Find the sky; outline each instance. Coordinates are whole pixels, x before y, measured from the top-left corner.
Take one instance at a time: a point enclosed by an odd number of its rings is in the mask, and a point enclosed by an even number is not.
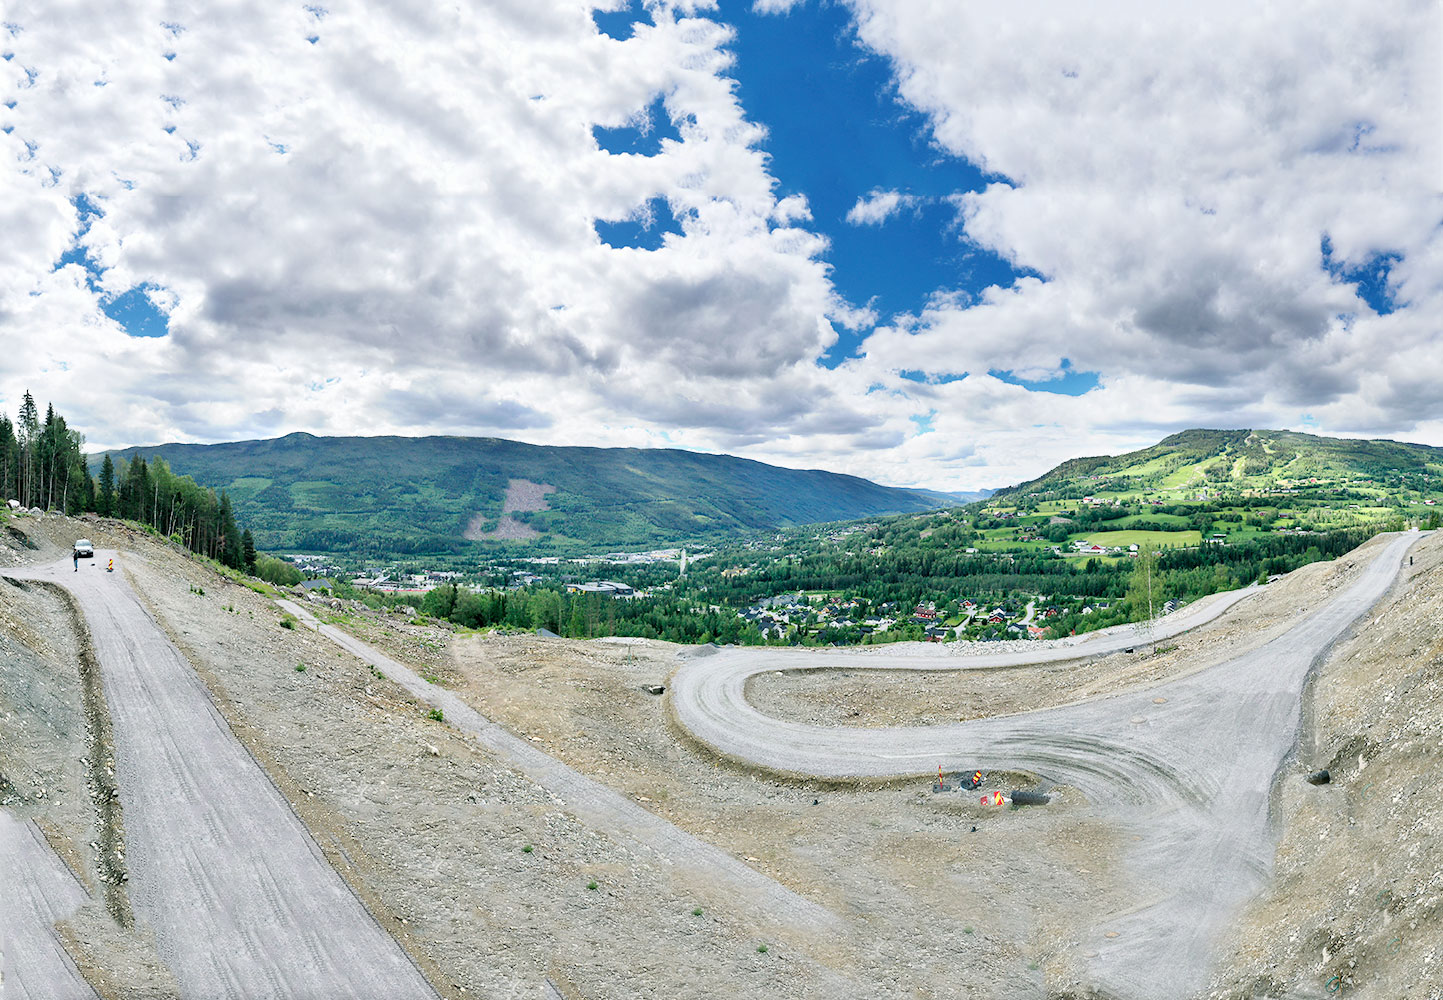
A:
[[[219,0],[9,0],[0,13],[0,409],[13,415],[25,390],[54,405],[94,448],[314,434],[482,434],[542,443],[686,448],[861,475],[887,484],[968,490],[1018,483],[1069,457],[1130,451],[1186,427],[1278,428],[1443,444],[1443,77],[1438,3],[1246,2],[831,0],[545,2],[252,4]]]

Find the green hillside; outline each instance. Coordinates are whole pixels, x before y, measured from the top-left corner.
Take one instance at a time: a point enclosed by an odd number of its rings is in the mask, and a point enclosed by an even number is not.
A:
[[[1035,497],[1045,500],[1079,499],[1085,496],[1129,498],[1148,496],[1163,499],[1213,498],[1224,495],[1348,492],[1359,499],[1437,496],[1443,486],[1443,448],[1384,440],[1355,440],[1324,437],[1289,431],[1196,429],[1177,433],[1150,447],[1124,455],[1071,459],[1035,480],[998,492],[993,499]]]
[[[117,463],[134,455],[163,458],[174,472],[230,494],[238,518],[255,532],[258,545],[269,550],[338,551],[382,554],[459,552],[471,544],[504,545],[535,551],[641,547],[720,539],[793,525],[930,509],[954,500],[944,495],[884,487],[863,479],[821,471],[789,470],[739,458],[674,450],[547,447],[491,438],[425,437],[336,438],[294,434],[279,439],[208,445],[170,444],[111,453]],[[94,455],[90,465],[97,471],[103,455]]]

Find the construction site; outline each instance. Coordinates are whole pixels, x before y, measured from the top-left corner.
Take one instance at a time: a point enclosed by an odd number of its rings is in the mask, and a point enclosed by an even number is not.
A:
[[[276,598],[117,520],[11,516],[0,542],[0,996],[167,998],[343,996],[909,998],[1443,998],[1443,795],[1436,781],[1443,727],[1443,538],[1425,531],[1381,535],[1339,560],[1306,566],[1266,586],[1204,600],[1159,623],[1146,642],[1125,631],[1003,655],[960,643],[947,656],[895,646],[852,650],[718,649],[635,639],[584,640],[463,630],[424,618],[291,592]],[[94,558],[73,557],[80,537],[94,540]]]

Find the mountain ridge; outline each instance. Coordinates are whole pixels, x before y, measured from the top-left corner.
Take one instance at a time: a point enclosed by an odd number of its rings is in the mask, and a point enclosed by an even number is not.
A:
[[[1068,459],[1033,480],[995,491],[994,499],[1040,494],[1058,497],[1089,492],[1126,493],[1198,490],[1259,490],[1290,489],[1305,485],[1356,483],[1387,489],[1424,489],[1443,477],[1443,448],[1386,439],[1338,438],[1286,430],[1194,428],[1170,434],[1154,445],[1113,456],[1087,456]]]
[[[706,541],[801,524],[921,511],[965,502],[963,496],[879,485],[863,478],[825,471],[789,469],[743,458],[679,450],[535,445],[498,438],[476,438],[450,435],[345,437],[296,432],[277,438],[213,444],[171,443],[101,452],[88,457],[95,469],[109,453],[115,462],[161,457],[174,472],[230,495],[237,513],[263,547],[321,551],[353,550],[383,552],[459,551],[469,544],[523,544],[539,550],[580,546],[623,548]],[[543,509],[508,508],[507,497],[517,482],[545,488]],[[467,542],[497,530],[509,518],[499,542]]]

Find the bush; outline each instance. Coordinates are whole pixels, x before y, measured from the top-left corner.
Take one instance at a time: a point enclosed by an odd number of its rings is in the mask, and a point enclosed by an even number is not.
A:
[[[269,556],[261,556],[257,558],[256,569],[256,576],[274,585],[282,587],[299,585],[303,578],[300,570],[288,562]]]

